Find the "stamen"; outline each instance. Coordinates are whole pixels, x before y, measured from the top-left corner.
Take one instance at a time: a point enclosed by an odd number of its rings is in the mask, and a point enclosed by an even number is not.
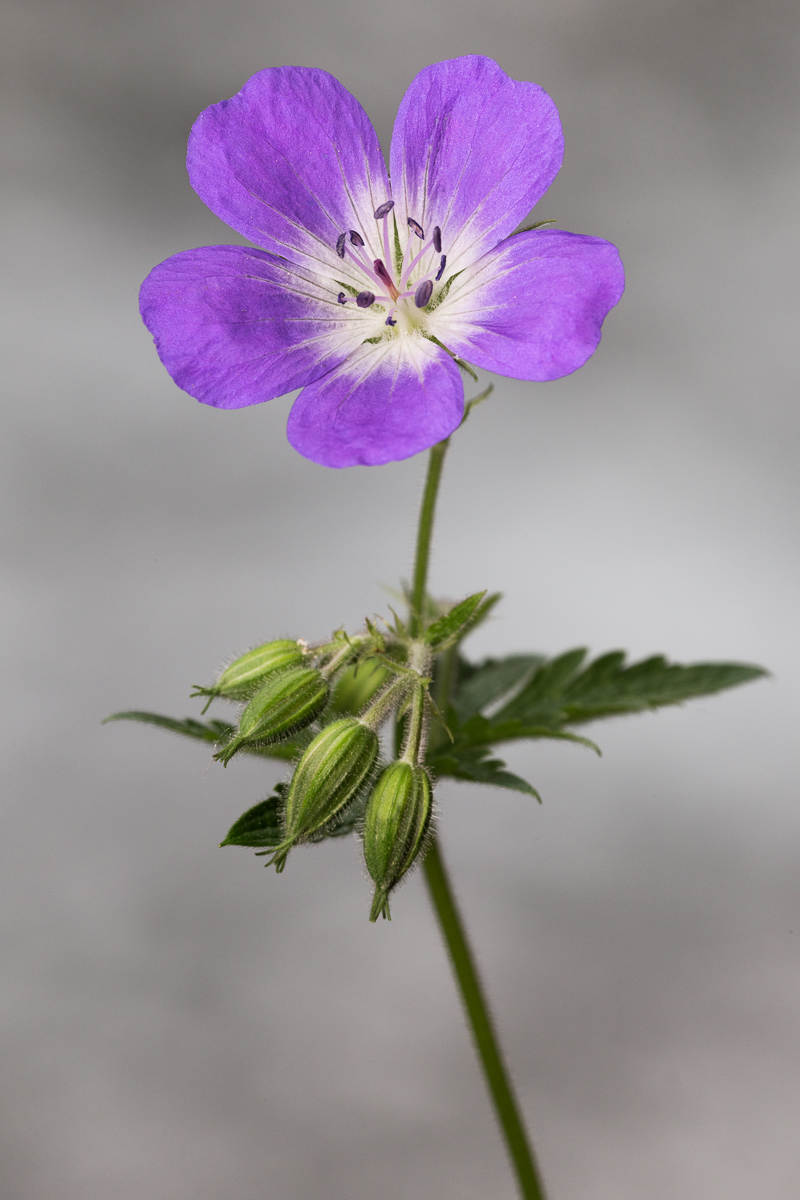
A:
[[[429,279],[425,279],[418,286],[414,295],[415,304],[420,309],[425,307],[430,300],[433,288],[433,282]]]
[[[339,304],[343,305],[347,302],[347,298],[344,292],[340,291],[337,296],[337,300]]]
[[[434,244],[433,239],[426,242],[420,251],[406,266],[404,263],[401,279],[401,287],[405,286],[408,279],[417,264],[431,248]],[[409,246],[412,244],[409,239]]]
[[[390,249],[390,244],[388,218],[389,213],[394,206],[394,201],[387,201],[376,210],[375,215],[376,219],[382,217],[382,226],[383,246],[386,263],[392,265],[392,257]]]
[[[357,296],[356,301],[358,307],[366,309],[370,307],[375,301],[375,294],[369,291],[363,291]]]
[[[424,231],[420,224],[413,219],[409,217],[407,221],[409,227],[416,235],[416,236],[422,240],[424,239]]]
[[[434,248],[438,255],[441,253],[442,246],[441,239],[441,231],[439,226],[435,226],[432,233],[432,239]]]
[[[350,258],[363,272],[378,284],[382,284],[385,282],[377,276],[369,262],[363,256],[352,249],[349,245],[344,244],[344,254]]]
[[[393,327],[398,323],[393,319],[393,313],[397,310],[392,309],[387,317],[385,321],[385,325]]]
[[[440,280],[444,271],[447,259],[447,255],[442,255],[439,269],[435,277],[436,282]]]
[[[360,248],[365,245],[364,239],[362,237],[356,230],[349,230],[349,237],[352,244]]]
[[[343,259],[345,255],[345,244],[348,233],[344,232],[338,236],[336,243],[336,252],[339,257]]]

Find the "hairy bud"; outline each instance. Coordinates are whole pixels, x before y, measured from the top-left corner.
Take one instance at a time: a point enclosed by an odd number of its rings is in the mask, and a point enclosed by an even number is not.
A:
[[[432,808],[432,791],[430,781],[424,768],[404,761],[393,763],[382,772],[369,799],[364,821],[363,842],[366,865],[376,886],[370,917],[374,922],[380,914],[390,918],[388,895],[413,864],[421,849],[430,823]]]
[[[258,646],[237,659],[226,668],[212,687],[195,687],[193,696],[205,695],[210,697],[209,701],[218,695],[235,700],[248,699],[258,689],[267,675],[303,663],[304,651],[296,640],[281,639]]]
[[[357,718],[342,718],[325,727],[313,740],[300,759],[287,794],[284,815],[285,838],[271,861],[281,872],[291,846],[311,835],[331,821],[352,798],[369,776],[375,764],[379,746],[377,734]]]
[[[307,726],[322,712],[329,698],[329,686],[317,669],[306,667],[293,667],[271,675],[250,701],[242,714],[236,736],[213,757],[225,764],[243,745],[254,745],[275,741]]]

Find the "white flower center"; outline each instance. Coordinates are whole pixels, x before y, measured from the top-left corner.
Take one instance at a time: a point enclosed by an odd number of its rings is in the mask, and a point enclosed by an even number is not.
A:
[[[337,240],[336,251],[341,259],[349,258],[370,286],[355,295],[338,292],[339,304],[354,303],[362,308],[371,308],[374,303],[387,307],[386,326],[400,333],[412,333],[424,326],[424,313],[432,300],[435,284],[441,280],[446,264],[446,255],[442,254],[441,229],[436,226],[427,242],[423,228],[413,218],[408,218],[408,239],[402,257],[392,253],[389,225],[389,215],[394,207],[394,201],[388,200],[373,213],[378,226],[379,243],[383,249],[383,258],[370,258],[364,238],[356,229],[343,232]],[[417,267],[433,249],[439,260],[427,274],[418,274]]]

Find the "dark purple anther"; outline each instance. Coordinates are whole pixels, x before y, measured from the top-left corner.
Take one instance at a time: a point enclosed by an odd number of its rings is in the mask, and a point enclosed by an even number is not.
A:
[[[345,245],[347,234],[344,232],[339,235],[336,244],[336,251],[339,257],[343,259],[345,254]]]
[[[440,267],[435,277],[436,282],[440,280],[444,271],[447,259],[445,255],[441,255]]]
[[[349,237],[352,244],[358,247],[362,247],[365,245],[364,240],[358,232],[354,230],[349,230]]]
[[[369,291],[364,291],[359,293],[356,299],[357,306],[365,309],[370,307],[375,301],[375,295]]]
[[[387,215],[394,207],[394,200],[388,200],[382,204],[375,210],[374,214],[375,220],[380,219]]]
[[[439,226],[435,226],[432,233],[432,239],[434,248],[437,253],[441,253],[442,246],[441,237],[441,231]]]
[[[424,308],[430,300],[433,288],[433,283],[429,278],[420,283],[416,290],[414,298],[417,308]]]
[[[424,239],[424,231],[420,224],[413,219],[409,217],[407,221],[409,227],[416,235],[419,239]]]
[[[393,327],[396,325],[396,321],[390,316],[386,318],[385,325]]]
[[[339,304],[345,304],[347,299],[345,293],[340,291],[337,296],[337,300]]]

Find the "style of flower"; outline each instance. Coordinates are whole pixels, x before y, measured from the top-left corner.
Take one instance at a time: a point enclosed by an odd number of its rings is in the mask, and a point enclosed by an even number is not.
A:
[[[464,392],[457,359],[515,379],[549,381],[582,367],[599,343],[602,321],[623,293],[623,269],[615,246],[601,239],[549,229],[514,230],[546,191],[562,164],[563,138],[556,105],[539,86],[510,79],[491,58],[468,56],[428,66],[415,77],[398,110],[387,171],[375,131],[360,104],[333,76],[320,69],[285,67],[260,71],[233,98],[206,108],[192,128],[186,161],[192,187],[214,213],[259,247],[215,246],[181,252],[153,269],[141,288],[141,313],[164,365],[179,386],[205,404],[228,410],[248,406],[302,388],[289,414],[287,436],[305,457],[329,467],[384,463],[413,455],[450,435],[463,418]]]

